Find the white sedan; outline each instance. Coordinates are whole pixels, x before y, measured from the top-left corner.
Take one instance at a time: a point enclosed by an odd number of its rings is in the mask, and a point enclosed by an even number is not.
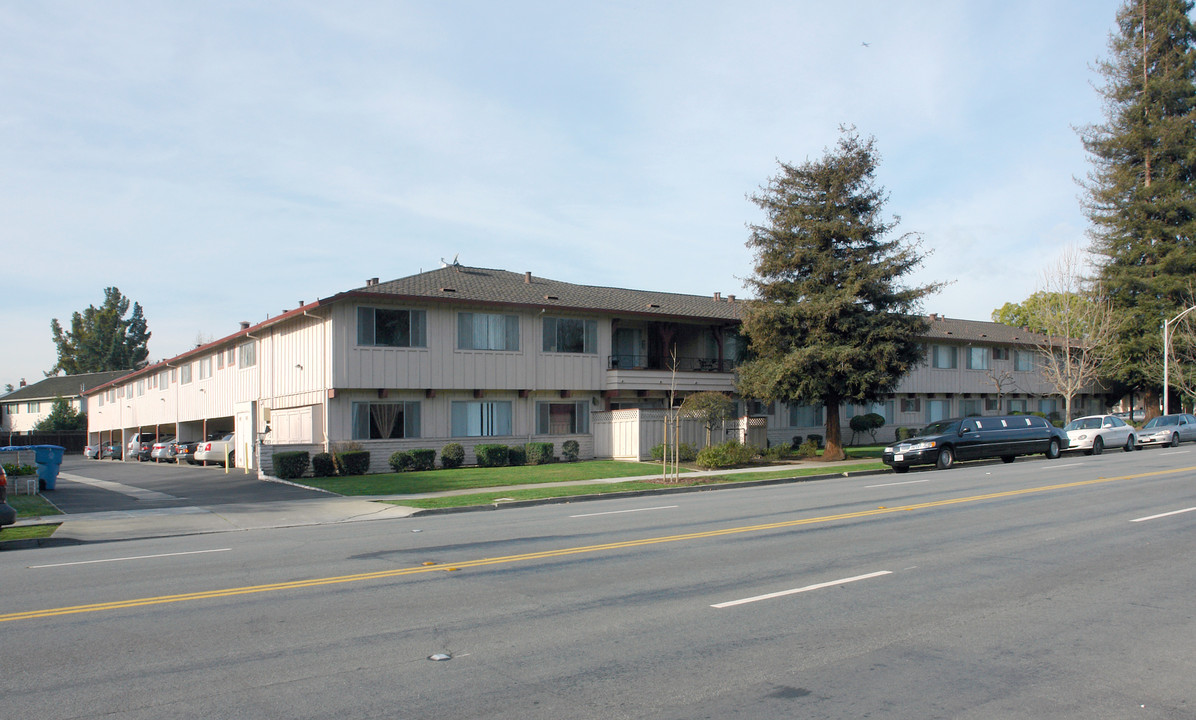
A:
[[[1069,423],[1063,428],[1069,439],[1068,450],[1081,450],[1087,455],[1101,454],[1106,447],[1120,447],[1127,452],[1135,449],[1137,437],[1135,428],[1114,415],[1095,415],[1078,418]]]
[[[212,462],[224,466],[227,456],[227,462],[230,467],[235,464],[233,449],[234,433],[227,433],[217,437],[198,443],[193,459],[197,462]]]

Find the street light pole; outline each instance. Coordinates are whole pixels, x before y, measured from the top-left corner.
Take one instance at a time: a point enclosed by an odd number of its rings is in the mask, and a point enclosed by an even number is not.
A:
[[[1164,322],[1163,327],[1163,352],[1164,356],[1163,381],[1163,415],[1169,414],[1169,347],[1170,339],[1169,326],[1177,321],[1190,312],[1196,310],[1196,306],[1192,306],[1187,308],[1171,319]]]

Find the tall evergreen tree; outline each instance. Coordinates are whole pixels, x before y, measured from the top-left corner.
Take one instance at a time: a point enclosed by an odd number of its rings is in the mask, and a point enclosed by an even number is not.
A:
[[[802,404],[823,404],[826,408],[826,460],[843,458],[839,411],[844,402],[877,402],[893,391],[901,377],[923,357],[919,337],[928,330],[928,323],[917,311],[921,299],[942,285],[902,286],[898,281],[920,266],[919,244],[909,233],[889,239],[899,220],[881,217],[887,193],[873,181],[878,160],[873,137],[862,141],[853,129],[844,129],[835,151],[828,150],[824,158],[797,166],[779,162],[780,172],[751,200],[766,212],[766,222],[752,226],[747,245],[755,251],[754,276],[747,281],[758,297],[748,307],[743,325],[752,358],[739,368],[738,389],[742,396]]]
[[[1162,351],[1161,324],[1181,310],[1188,281],[1196,272],[1196,32],[1191,15],[1193,3],[1188,0],[1128,0],[1117,14],[1117,26],[1109,41],[1109,58],[1098,65],[1105,82],[1099,90],[1105,99],[1105,122],[1081,129],[1082,140],[1094,163],[1085,185],[1085,208],[1092,225],[1092,251],[1100,260],[1100,279],[1119,319],[1111,382],[1145,391],[1148,417],[1157,413],[1162,378],[1153,370]]]
[[[101,307],[90,306],[81,313],[73,313],[70,331],[64,331],[57,318],[52,320],[51,327],[58,354],[58,362],[46,375],[53,375],[63,371],[67,375],[139,368],[145,365],[148,355],[148,341],[151,336],[141,306],[132,302],[132,312],[128,315],[131,301],[115,287],[105,288],[105,298]]]

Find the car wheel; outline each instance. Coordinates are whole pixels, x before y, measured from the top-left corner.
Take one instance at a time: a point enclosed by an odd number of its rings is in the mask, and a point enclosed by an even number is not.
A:
[[[892,468],[895,473],[905,473],[909,471],[909,466],[902,466],[896,465]]]
[[[1015,456],[1008,455],[1001,457],[1002,462],[1007,464],[1015,462]]]
[[[1132,452],[1135,448],[1135,438],[1132,434],[1127,437],[1127,439],[1123,449],[1124,452]]]
[[[227,467],[235,467],[235,452],[230,452],[227,459]]]
[[[1048,448],[1045,454],[1048,459],[1057,459],[1060,455],[1060,445],[1058,439],[1052,438],[1050,441]]]
[[[1099,455],[1103,453],[1104,445],[1103,439],[1099,436],[1094,439],[1092,453],[1095,455]]]
[[[948,469],[954,464],[954,457],[952,449],[949,447],[943,447],[940,451],[935,465],[940,469]]]
[[[1172,435],[1170,445],[1172,447],[1177,447],[1180,443],[1179,435],[1177,433]]]

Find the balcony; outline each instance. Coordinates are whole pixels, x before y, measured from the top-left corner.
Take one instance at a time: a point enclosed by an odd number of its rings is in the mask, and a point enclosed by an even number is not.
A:
[[[673,370],[673,358],[665,356],[612,355],[608,357],[608,370],[638,370],[669,371]],[[737,362],[727,359],[688,357],[676,357],[676,372],[694,372],[727,373],[733,372]]]
[[[726,359],[720,362],[717,358],[676,357],[676,375],[673,374],[673,358],[656,356],[613,355],[608,357],[608,367],[603,387],[607,391],[667,391],[671,389],[685,393],[705,391],[724,392],[734,392],[734,361]]]

